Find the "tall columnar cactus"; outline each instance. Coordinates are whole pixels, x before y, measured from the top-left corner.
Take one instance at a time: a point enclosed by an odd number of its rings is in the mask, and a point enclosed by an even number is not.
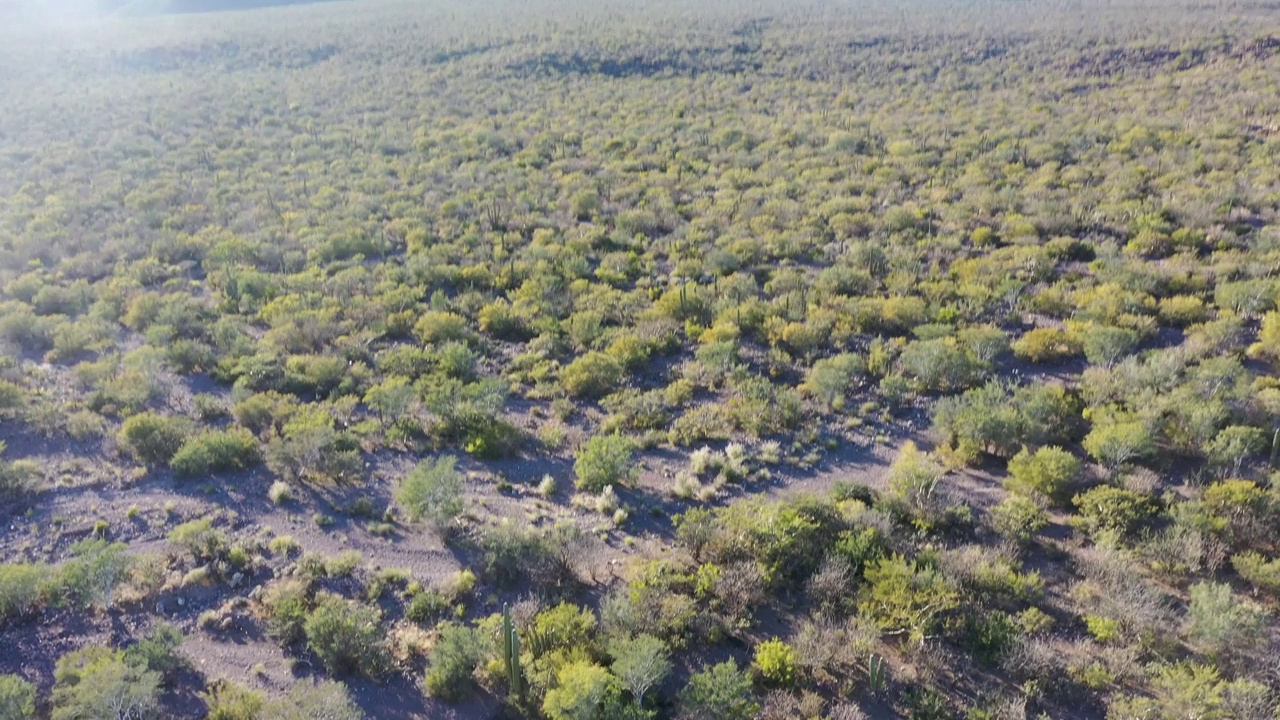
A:
[[[887,664],[882,656],[872,653],[868,662],[868,670],[869,690],[874,695],[879,694],[885,686],[887,679]]]
[[[523,685],[522,670],[520,662],[520,646],[519,635],[512,621],[509,606],[504,604],[503,611],[502,636],[502,648],[503,658],[507,669],[511,695],[518,698],[523,698]]]

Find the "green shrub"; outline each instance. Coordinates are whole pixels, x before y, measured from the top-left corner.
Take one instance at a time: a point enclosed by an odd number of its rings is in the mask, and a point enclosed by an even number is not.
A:
[[[200,696],[207,706],[206,720],[258,720],[265,704],[265,698],[261,693],[224,680],[213,683]]]
[[[90,646],[67,654],[59,659],[54,671],[55,683],[53,689],[53,720],[83,720],[87,718],[137,718],[148,717],[157,710],[161,678],[160,673],[148,669],[144,666],[129,663],[122,652],[99,646]]]
[[[381,622],[381,612],[377,607],[347,600],[337,595],[323,594],[317,599],[315,608],[303,623],[308,648],[318,656],[327,670],[334,675],[359,674],[374,678],[387,670],[388,658]]]
[[[153,466],[167,464],[183,445],[191,431],[190,422],[184,418],[162,415],[152,412],[145,412],[128,418],[123,424],[119,436],[119,442],[139,462]]]
[[[0,675],[0,718],[7,720],[28,720],[36,717],[36,691],[35,686],[16,675]]]
[[[1250,551],[1235,555],[1231,559],[1232,565],[1241,578],[1255,587],[1270,592],[1280,591],[1280,559],[1269,560],[1259,553]]]
[[[981,367],[971,355],[949,338],[911,342],[903,350],[899,357],[899,363],[904,374],[916,380],[922,389],[933,391],[953,391],[970,387],[979,377]]]
[[[580,660],[566,663],[557,670],[554,687],[546,692],[542,706],[543,713],[550,720],[578,720],[588,718],[602,718],[602,706],[611,687],[616,681],[606,669],[588,660]]]
[[[455,313],[444,311],[429,311],[424,313],[414,327],[415,333],[424,344],[438,344],[451,341],[466,340],[469,334],[466,319]]]
[[[410,519],[414,521],[425,520],[436,529],[445,529],[462,512],[464,505],[465,478],[456,468],[456,458],[447,455],[420,462],[410,474],[404,478],[396,492],[396,501],[404,507]]]
[[[1148,498],[1128,490],[1107,485],[1102,485],[1073,497],[1073,504],[1078,508],[1080,521],[1086,530],[1092,534],[1105,531],[1117,532],[1122,535],[1126,535],[1151,518],[1157,512],[1154,503]]]
[[[643,703],[644,697],[650,689],[660,686],[672,668],[669,649],[661,639],[647,634],[640,634],[634,637],[622,637],[611,641],[608,646],[608,653],[613,659],[610,669],[631,693],[637,703]]]
[[[271,700],[264,705],[261,714],[262,720],[363,720],[367,716],[353,701],[347,689],[342,683],[335,681],[322,681],[314,683],[304,680],[293,685],[284,697]]]
[[[425,590],[413,596],[407,605],[405,611],[406,618],[416,623],[427,623],[438,619],[449,611],[451,604],[451,600],[439,592],[431,590]]]
[[[1243,653],[1263,643],[1262,634],[1264,630],[1266,614],[1263,609],[1251,603],[1239,601],[1235,598],[1229,585],[1222,583],[1200,582],[1190,586],[1186,628],[1189,637],[1198,648],[1211,655],[1220,655],[1227,652]]]
[[[785,687],[790,686],[796,678],[797,653],[791,646],[777,638],[760,643],[757,647],[754,659],[753,666],[766,683],[776,686]]]
[[[592,351],[576,359],[564,368],[561,373],[561,382],[566,391],[575,396],[593,398],[598,398],[616,389],[622,380],[625,372],[623,365],[611,355],[603,352]]]
[[[170,460],[170,468],[180,477],[195,477],[214,472],[226,472],[243,470],[261,461],[259,444],[253,434],[245,428],[232,428],[225,430],[215,430],[187,439]]]
[[[727,660],[693,674],[679,696],[679,704],[683,714],[703,720],[750,720],[759,708],[753,698],[751,680],[745,672],[741,671],[733,660]]]
[[[830,358],[817,360],[808,371],[802,389],[807,393],[828,407],[839,409],[843,407],[845,398],[857,377],[865,372],[865,361],[861,356],[848,353],[843,353]]]
[[[1019,358],[1035,363],[1050,363],[1059,362],[1067,358],[1079,355],[1082,349],[1079,341],[1067,332],[1057,328],[1037,328],[1027,332],[1011,345],[1012,352]]]
[[[1062,500],[1078,476],[1082,468],[1081,462],[1069,452],[1059,447],[1048,446],[1037,449],[1033,452],[1025,448],[1008,461],[1009,476],[1003,484],[1008,491],[1028,497],[1058,501]]]
[[[992,528],[1003,537],[1019,545],[1025,546],[1031,542],[1037,534],[1049,524],[1048,514],[1036,500],[1018,495],[1011,495],[990,509],[990,520]]]
[[[889,469],[888,480],[890,491],[917,511],[922,512],[931,509],[934,493],[938,483],[945,474],[945,470],[931,458],[928,453],[919,450],[913,441],[908,440],[903,445]]]
[[[860,601],[860,609],[885,632],[903,634],[913,641],[920,642],[929,635],[943,615],[959,605],[959,593],[937,569],[895,555],[875,562],[866,568],[865,575],[868,585]]]
[[[596,435],[585,442],[578,452],[574,467],[576,476],[575,485],[578,489],[592,493],[600,493],[604,488],[628,480],[634,471],[633,462],[634,443],[628,438],[617,433],[610,435]]]
[[[267,633],[284,645],[289,645],[302,639],[305,633],[305,627],[311,603],[310,599],[311,593],[309,581],[298,578],[292,578],[278,581],[268,586],[263,595],[262,603],[267,613]]]
[[[229,545],[226,535],[213,527],[211,519],[206,517],[186,522],[174,527],[168,535],[169,542],[187,549],[195,559],[202,561],[215,559],[223,556],[227,552]]]
[[[113,605],[115,588],[124,580],[135,563],[135,558],[126,554],[127,546],[123,543],[109,543],[101,539],[86,539],[71,546],[72,557],[63,564],[56,581],[63,599],[75,606],[105,608]]]
[[[42,600],[42,589],[51,571],[47,566],[27,564],[0,564],[0,621],[12,620],[32,612],[39,606]]]
[[[159,673],[162,677],[171,674],[185,664],[185,660],[173,652],[184,640],[183,635],[177,627],[167,623],[160,623],[139,640],[124,651],[124,658],[127,663]]]
[[[439,636],[430,653],[425,680],[427,695],[444,700],[453,701],[464,698],[472,687],[473,674],[485,657],[485,644],[476,629],[465,626],[449,623],[441,626]]]

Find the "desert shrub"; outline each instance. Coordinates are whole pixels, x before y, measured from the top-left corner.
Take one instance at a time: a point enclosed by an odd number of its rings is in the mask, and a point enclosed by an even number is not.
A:
[[[158,707],[161,677],[159,673],[148,669],[144,666],[127,662],[123,652],[99,646],[90,646],[67,654],[59,658],[54,673],[55,683],[53,689],[53,720],[82,720],[86,718],[140,718],[150,716]]]
[[[324,406],[308,406],[291,417],[284,425],[279,436],[272,439],[266,448],[265,459],[269,470],[287,480],[310,480],[324,482],[341,482],[359,477],[364,471],[358,439],[349,432],[336,430],[333,417]]]
[[[805,392],[829,407],[840,410],[844,404],[844,398],[852,387],[857,376],[865,372],[865,361],[861,356],[849,353],[843,353],[832,357],[817,360],[809,370],[802,388]]]
[[[1249,551],[1235,555],[1231,559],[1232,565],[1241,578],[1256,588],[1272,592],[1280,591],[1280,559],[1269,560],[1260,553]]]
[[[28,720],[36,717],[36,690],[34,685],[26,681],[19,676],[3,674],[0,678],[0,718],[7,720]]]
[[[586,441],[580,449],[575,460],[575,487],[586,492],[598,493],[608,487],[628,479],[634,471],[632,460],[635,444],[628,438],[616,433],[611,435],[596,435]]]
[[[411,598],[405,609],[405,617],[414,622],[422,624],[430,622],[440,618],[449,611],[451,604],[450,599],[440,592],[429,590],[423,590]]]
[[[116,589],[127,577],[136,559],[126,554],[127,546],[123,543],[109,543],[101,539],[86,539],[71,546],[72,557],[63,563],[55,581],[62,599],[76,606],[103,608],[109,607],[113,603]]]
[[[336,675],[358,674],[375,678],[387,669],[389,659],[381,626],[381,612],[377,607],[345,599],[337,595],[324,594],[317,598],[315,607],[303,624],[308,648],[318,656],[328,671]]]
[[[183,642],[183,634],[176,626],[166,623],[160,623],[132,645],[125,649],[124,658],[127,663],[159,673],[163,677],[172,673],[184,665],[185,660],[173,651]]]
[[[868,584],[859,603],[860,610],[875,622],[884,632],[903,635],[916,642],[921,642],[931,634],[940,618],[959,604],[959,593],[936,568],[909,561],[896,555],[875,562],[866,568],[865,575]]]
[[[616,681],[606,669],[588,660],[573,660],[564,663],[556,669],[553,687],[546,692],[542,705],[543,714],[550,720],[574,720],[603,717],[601,710],[606,697],[616,685]]]
[[[10,620],[23,616],[35,610],[41,604],[43,592],[42,588],[49,574],[49,569],[45,566],[30,564],[0,564],[0,620]]]
[[[464,508],[465,477],[456,469],[456,459],[452,456],[441,456],[434,459],[421,461],[410,474],[403,479],[396,492],[396,500],[406,511],[412,521],[424,520],[438,530],[442,530],[455,520]]]
[[[782,687],[790,686],[796,679],[797,653],[791,646],[779,639],[775,639],[762,642],[756,648],[753,664],[753,668],[757,671],[766,683]]]
[[[1082,349],[1078,340],[1067,332],[1057,328],[1037,328],[1027,332],[1011,345],[1012,352],[1019,358],[1036,363],[1049,363],[1058,362],[1070,357],[1079,355]]]
[[[1123,357],[1132,353],[1137,347],[1140,341],[1139,333],[1132,329],[1101,325],[1090,325],[1081,331],[1081,345],[1086,358],[1090,363],[1109,367]]]
[[[286,646],[302,639],[305,634],[305,626],[311,604],[311,590],[308,582],[300,578],[291,578],[278,581],[268,586],[263,595],[262,601],[267,617],[267,633]]]
[[[167,536],[169,541],[186,549],[198,560],[211,560],[222,556],[227,552],[229,545],[228,540],[224,533],[214,528],[211,519],[206,517],[186,522],[174,527]]]
[[[946,697],[935,690],[927,687],[916,687],[903,694],[907,720],[951,720],[955,717],[955,713]]]
[[[561,371],[561,382],[567,392],[573,395],[581,397],[598,398],[616,389],[623,377],[625,371],[623,365],[611,355],[603,352],[589,352],[570,363]]]
[[[637,703],[643,703],[644,698],[649,690],[660,686],[672,669],[669,650],[666,644],[660,639],[651,635],[641,634],[634,637],[627,636],[612,640],[608,645],[608,653],[612,658],[610,669],[630,692]]]
[[[1121,412],[1103,412],[1094,418],[1094,425],[1082,442],[1083,447],[1089,455],[1113,469],[1118,468],[1129,462],[1144,458],[1152,454],[1155,449],[1154,437],[1151,431],[1142,421],[1130,414]]]
[[[725,563],[744,558],[750,559],[763,573],[763,579],[771,585],[784,585],[789,582],[801,583],[818,567],[831,543],[832,536],[841,528],[842,522],[834,506],[828,502],[805,496],[799,496],[781,501],[769,501],[762,499],[745,499],[716,512],[722,531],[708,556],[711,560]]]
[[[1076,495],[1071,502],[1078,508],[1080,522],[1086,530],[1092,534],[1107,531],[1114,532],[1124,535],[1131,533],[1141,524],[1153,517],[1157,509],[1151,499],[1128,490],[1108,485],[1102,485]]]
[[[949,338],[911,342],[903,349],[898,360],[904,374],[916,380],[922,389],[934,391],[952,391],[969,387],[977,380],[981,369],[979,364],[971,355]]]
[[[504,523],[483,532],[478,541],[484,553],[485,573],[491,582],[501,588],[507,588],[527,577],[545,575],[554,563],[554,549],[550,541],[531,529],[518,526],[511,523]]]
[[[1267,447],[1268,439],[1260,428],[1238,425],[1232,425],[1218,432],[1205,447],[1205,453],[1211,465],[1223,473],[1233,475],[1239,474],[1242,466],[1248,457],[1261,451]]]
[[[342,683],[335,681],[322,681],[314,683],[304,680],[293,685],[284,697],[268,701],[263,707],[261,717],[265,720],[361,720],[367,716],[353,701],[348,690]]]
[[[1009,458],[1024,447],[1033,448],[1048,444],[1063,444],[1075,439],[1080,416],[1079,401],[1061,386],[1046,384],[1012,387],[996,381],[967,391],[962,396],[941,399],[934,407],[933,430],[943,438],[943,444],[965,459],[971,459],[983,452]]]
[[[1218,655],[1228,652],[1243,652],[1260,644],[1265,623],[1265,613],[1261,608],[1250,603],[1236,600],[1229,585],[1221,583],[1199,582],[1190,587],[1186,626],[1187,634],[1195,645],[1210,655]]]
[[[446,623],[440,629],[438,638],[430,653],[425,679],[426,691],[430,696],[444,700],[453,701],[464,698],[471,689],[475,670],[484,661],[486,654],[486,645],[476,629],[462,625]]]
[[[298,410],[299,402],[295,397],[274,392],[265,392],[251,395],[240,400],[233,405],[231,412],[236,422],[261,436],[273,429],[279,429]]]
[[[1150,683],[1151,693],[1147,695],[1131,695],[1117,694],[1110,703],[1107,714],[1108,720],[1143,720],[1147,718],[1160,718],[1265,717],[1271,714],[1237,715],[1231,712],[1232,695],[1238,701],[1252,692],[1254,684],[1247,680],[1225,681],[1216,667],[1192,662],[1181,662],[1173,664],[1155,666]]]
[[[213,430],[186,440],[170,460],[170,468],[178,475],[184,477],[195,477],[214,472],[223,472],[243,470],[259,462],[261,455],[257,440],[251,432],[244,428],[232,428],[225,430]]]
[[[211,684],[205,692],[200,695],[207,708],[206,720],[258,720],[265,704],[265,697],[260,693],[228,681],[223,680]]]
[[[460,315],[451,312],[433,310],[423,314],[414,327],[414,332],[421,341],[426,344],[436,344],[467,339],[469,334],[466,319]]]
[[[751,679],[732,659],[707,667],[692,675],[679,696],[681,716],[696,720],[750,720],[759,708],[753,697]]]
[[[917,512],[924,512],[931,509],[935,490],[938,483],[945,474],[945,470],[926,453],[918,449],[914,442],[906,441],[889,469],[888,482],[891,492],[906,502]]]
[[[1034,452],[1025,448],[1009,460],[1008,467],[1010,475],[1004,483],[1006,490],[1028,497],[1036,497],[1057,501],[1062,500],[1082,469],[1082,463],[1066,450],[1053,446],[1037,448]]]
[[[0,461],[0,498],[19,499],[28,498],[38,492],[41,486],[41,470],[39,465],[33,461],[24,459],[13,461]],[[0,453],[4,452],[4,443],[0,440]]]
[[[990,520],[992,528],[1003,537],[1021,546],[1029,544],[1039,532],[1049,524],[1048,515],[1043,507],[1034,499],[1012,494],[990,510]]]
[[[191,431],[190,422],[184,418],[164,415],[152,412],[145,412],[126,419],[123,424],[119,436],[119,442],[139,462],[153,466],[166,464],[182,446]]]

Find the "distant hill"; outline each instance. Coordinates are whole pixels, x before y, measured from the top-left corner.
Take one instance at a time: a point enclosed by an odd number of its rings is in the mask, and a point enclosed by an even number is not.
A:
[[[106,15],[148,15],[181,14],[252,10],[271,7],[337,1],[333,0],[42,0],[0,0],[0,18],[23,18],[61,22],[89,19]]]

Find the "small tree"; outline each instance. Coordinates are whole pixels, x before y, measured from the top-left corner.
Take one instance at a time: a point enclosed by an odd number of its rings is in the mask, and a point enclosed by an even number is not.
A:
[[[424,520],[437,529],[443,529],[462,512],[465,478],[456,468],[456,457],[446,455],[423,461],[403,480],[396,492],[396,499],[405,509],[412,521]]]
[[[595,493],[629,478],[633,472],[632,462],[635,445],[629,438],[616,433],[611,435],[598,435],[591,438],[581,447],[575,461],[576,487],[583,491]]]
[[[839,409],[843,407],[845,397],[857,376],[865,372],[865,362],[861,356],[845,353],[829,358],[817,360],[808,372],[802,389],[808,394],[830,408]]]
[[[727,660],[692,675],[680,695],[679,700],[682,716],[696,720],[750,720],[760,707],[753,700],[751,678],[738,667],[735,661]]]
[[[642,634],[632,638],[624,638],[615,640],[609,644],[609,654],[614,658],[611,669],[631,693],[637,703],[642,703],[645,695],[649,690],[659,685],[672,669],[669,650],[663,641],[651,635]]]

